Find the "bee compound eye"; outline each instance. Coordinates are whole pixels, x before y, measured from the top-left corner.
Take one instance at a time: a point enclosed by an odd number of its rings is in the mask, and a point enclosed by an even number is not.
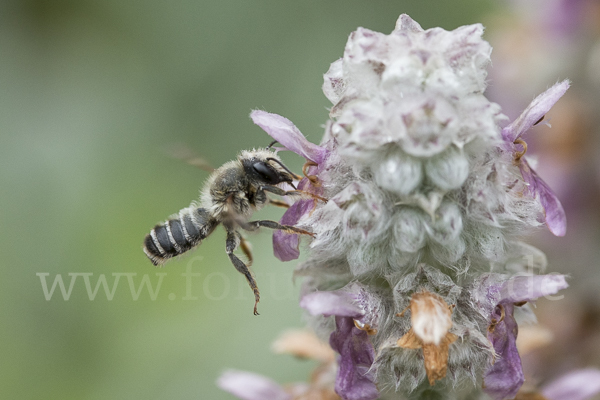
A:
[[[253,164],[254,170],[258,173],[260,177],[268,183],[279,183],[280,180],[276,171],[263,162],[257,162]]]

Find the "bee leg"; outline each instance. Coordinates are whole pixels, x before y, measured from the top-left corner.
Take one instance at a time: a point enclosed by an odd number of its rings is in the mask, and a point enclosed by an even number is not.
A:
[[[252,266],[253,262],[252,247],[250,243],[247,239],[242,236],[240,236],[240,247],[243,252],[247,258],[248,260],[248,266]]]
[[[310,181],[312,185],[316,187],[320,187],[321,183],[316,175],[309,175],[308,172],[310,167],[314,166],[318,166],[318,164],[312,161],[307,161],[303,166],[302,171],[304,176]]]
[[[319,200],[325,203],[329,200],[323,197],[306,191],[299,190],[295,190],[293,191],[288,191],[283,195],[290,195],[295,196],[293,195],[303,196],[307,196],[312,198],[316,200]]]
[[[240,243],[241,235],[231,227],[225,226],[227,232],[226,245],[226,251],[231,261],[236,269],[245,276],[250,286],[254,293],[255,298],[254,315],[260,315],[257,311],[257,305],[260,299],[260,295],[258,287],[250,271],[243,261],[241,260],[233,253]]]
[[[241,228],[250,231],[255,231],[260,227],[264,227],[276,230],[282,230],[287,233],[294,234],[302,234],[309,235],[315,237],[314,233],[292,226],[286,225],[282,225],[277,222],[268,220],[257,220],[259,221],[239,222]]]
[[[309,197],[323,201],[325,203],[327,203],[327,199],[312,193],[300,190],[286,191],[276,186],[267,185],[259,187],[259,191],[263,190],[270,192],[280,196],[290,196]]]
[[[284,208],[289,208],[290,206],[289,204],[281,200],[269,199],[269,204],[273,204],[272,205]]]

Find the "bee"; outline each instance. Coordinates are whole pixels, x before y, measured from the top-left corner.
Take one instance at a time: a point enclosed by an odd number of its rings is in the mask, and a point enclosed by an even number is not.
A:
[[[143,251],[155,266],[161,266],[170,259],[193,249],[212,233],[218,225],[222,224],[226,232],[226,252],[235,269],[245,276],[255,296],[254,315],[258,315],[257,306],[260,299],[260,293],[254,278],[248,267],[234,252],[239,246],[247,257],[249,265],[253,262],[249,242],[241,235],[240,230],[255,231],[262,227],[283,231],[287,233],[314,236],[312,232],[268,220],[249,221],[251,214],[269,204],[282,207],[290,207],[286,202],[268,197],[267,193],[282,196],[294,196],[326,201],[323,197],[296,189],[293,182],[302,178],[289,170],[275,153],[269,150],[275,142],[265,148],[242,151],[236,159],[225,164],[212,172],[201,192],[200,201],[195,201],[188,207],[181,210],[166,221],[155,226],[144,239]],[[283,184],[289,184],[294,190],[286,190],[282,188]]]

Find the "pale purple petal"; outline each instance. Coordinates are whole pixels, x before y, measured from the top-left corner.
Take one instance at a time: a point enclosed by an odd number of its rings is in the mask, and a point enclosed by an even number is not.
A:
[[[328,316],[332,315],[355,318],[361,318],[364,314],[362,308],[355,304],[353,295],[344,291],[339,290],[337,291],[319,291],[310,293],[302,297],[299,305],[313,315],[323,315]]]
[[[503,304],[505,316],[502,321],[497,323],[491,331],[488,331],[487,338],[492,343],[497,357],[493,365],[488,368],[484,375],[484,391],[494,399],[499,400],[510,398],[514,398],[524,381],[524,377],[522,369],[521,360],[516,345],[516,339],[518,331],[518,327],[513,315],[514,307],[512,303]],[[498,306],[492,316],[495,320],[500,321],[501,317],[500,305]]]
[[[259,126],[272,137],[289,150],[298,154],[309,160],[313,161],[319,164],[322,162],[327,154],[327,150],[319,146],[308,141],[295,125],[288,119],[279,115],[259,110],[253,110],[250,115],[254,123]]]
[[[330,335],[330,344],[332,348],[340,354],[338,361],[339,367],[335,385],[336,393],[341,396],[343,400],[373,400],[379,398],[379,393],[374,382],[375,378],[374,373],[371,369],[374,359],[375,352],[366,332],[355,327],[353,319],[349,317],[336,317],[336,330]]]
[[[564,275],[552,274],[546,275],[517,276],[506,281],[500,290],[500,304],[511,303],[516,303],[526,301],[532,301],[540,297],[552,295],[563,289],[567,288],[568,286]]]
[[[282,261],[288,261],[296,259],[299,257],[299,235],[286,233],[281,230],[276,230],[273,234],[273,247],[275,256]],[[289,225],[294,226],[300,220],[302,216],[310,212],[314,206],[314,201],[311,199],[300,199],[290,206],[281,218],[280,223],[284,225]]]
[[[367,292],[364,286],[358,283],[351,283],[342,289],[334,291],[318,291],[304,295],[299,304],[313,315],[335,315],[336,330],[330,335],[330,346],[339,353],[338,363],[339,367],[335,387],[336,392],[345,400],[370,400],[378,398],[379,393],[374,382],[375,378],[375,371],[372,367],[375,353],[373,346],[366,331],[359,329],[355,326],[355,319],[367,318],[371,327],[375,327],[378,319],[375,315],[380,308],[376,297]],[[365,315],[365,309],[369,309],[369,314]]]
[[[273,240],[274,256],[281,261],[289,261],[293,260],[298,259],[299,255],[299,235],[295,234],[288,234],[279,230],[278,230],[273,233]]]
[[[514,121],[502,130],[502,135],[505,141],[512,143],[524,133],[530,129],[535,123],[539,121],[564,94],[571,84],[566,80],[556,84],[546,91],[535,98],[520,116]]]
[[[524,180],[528,184],[528,188],[533,197],[539,195],[540,201],[545,211],[545,220],[549,230],[556,236],[563,237],[566,233],[566,215],[562,205],[555,194],[550,188],[529,165],[525,159],[521,159],[519,167]]]
[[[292,396],[284,391],[282,387],[266,377],[253,373],[242,371],[229,370],[223,373],[218,379],[217,384],[220,388],[243,400],[292,400]]]
[[[585,400],[595,395],[600,392],[600,370],[594,369],[584,369],[569,373],[561,377],[544,387],[541,392],[546,399],[550,400]]]
[[[488,284],[486,300],[497,299],[498,304],[493,311],[489,321],[497,321],[490,325],[487,336],[494,348],[497,357],[494,363],[485,371],[484,378],[485,392],[496,400],[514,397],[523,383],[524,379],[520,357],[516,345],[518,327],[514,315],[514,303],[534,300],[540,297],[554,294],[568,286],[564,275],[551,275],[523,276],[517,276],[509,279],[500,285],[492,279]],[[505,313],[502,319],[502,309]]]

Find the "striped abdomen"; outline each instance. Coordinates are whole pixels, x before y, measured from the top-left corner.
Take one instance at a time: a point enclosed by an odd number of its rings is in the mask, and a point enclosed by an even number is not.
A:
[[[182,254],[196,246],[214,230],[218,223],[214,218],[212,218],[206,209],[191,206],[180,211],[177,217],[155,226],[145,238],[143,250],[154,265],[162,265],[170,258]]]

